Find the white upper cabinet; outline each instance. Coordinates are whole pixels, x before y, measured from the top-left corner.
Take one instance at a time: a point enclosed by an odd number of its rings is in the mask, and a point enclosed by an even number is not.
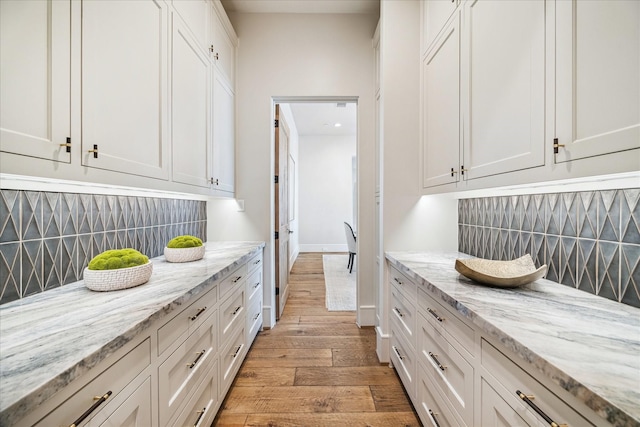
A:
[[[167,128],[167,60],[168,44],[167,5],[161,1],[144,0],[140,1],[83,1],[82,7],[82,164],[86,166],[168,180],[169,142]]]
[[[546,3],[538,0],[522,1],[478,0],[465,3],[465,38],[463,90],[463,97],[466,110],[464,114],[464,145],[461,172],[466,180],[544,165],[545,111],[545,57]]]
[[[60,144],[66,144],[71,136],[71,94],[70,81],[71,77],[70,42],[71,33],[70,14],[71,1],[43,1],[3,0],[0,4],[0,100],[0,151],[66,163],[71,162],[71,148]]]
[[[210,18],[210,4],[208,0],[173,0],[172,4],[175,10],[186,24],[189,30],[193,35],[196,42],[202,49],[207,50],[209,42],[209,30],[208,30]]]
[[[556,118],[555,129],[558,143],[565,146],[560,148],[554,160],[559,163],[615,152],[640,148],[640,1],[584,0],[579,1],[557,1],[556,6]]]
[[[460,176],[459,172],[461,139],[460,94],[460,17],[457,13],[454,18],[443,31],[441,36],[432,46],[423,60],[422,69],[422,96],[423,186],[427,187],[457,182]]]
[[[456,9],[458,5],[459,0],[423,0],[421,5],[422,17],[422,53],[429,49],[436,38]]]
[[[210,175],[211,117],[211,63],[205,51],[199,48],[180,17],[173,13],[172,23],[171,114],[172,166],[172,180],[178,182],[208,188]]]
[[[210,48],[211,55],[214,59],[214,63],[232,87],[235,87],[236,48],[237,44],[237,37],[220,3],[214,1],[211,13],[211,27],[210,29],[212,42]]]
[[[213,108],[213,163],[211,184],[213,189],[233,194],[235,186],[235,97],[233,91],[221,74],[219,70],[214,71]]]

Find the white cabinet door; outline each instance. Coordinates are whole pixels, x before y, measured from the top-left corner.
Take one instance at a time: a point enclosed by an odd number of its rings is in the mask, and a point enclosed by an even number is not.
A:
[[[429,49],[434,41],[456,9],[458,2],[457,0],[422,0],[422,20],[423,52]]]
[[[197,44],[202,50],[207,51],[209,46],[209,33],[208,28],[210,17],[209,9],[210,5],[208,0],[173,0],[172,4],[175,9],[187,26],[189,30],[193,35]]]
[[[463,104],[468,107],[464,120],[464,145],[462,166],[466,169],[464,179],[470,179],[544,165],[545,97],[545,57],[546,5],[544,1],[536,0],[510,1],[486,0],[482,1],[470,1],[465,4],[465,75],[462,82],[468,86],[463,89]]]
[[[115,1],[95,0],[82,2],[82,165],[156,178],[168,179],[169,151],[167,125],[167,27],[167,7],[164,2],[151,0],[129,1]],[[88,152],[95,149],[97,153]]]
[[[513,408],[482,378],[480,400],[481,398],[481,425],[485,427],[541,427],[541,424],[526,411],[522,410],[517,411]]]
[[[2,0],[0,4],[0,100],[0,151],[69,163],[71,158],[70,150],[60,145],[67,143],[67,138],[71,136],[70,127],[70,1],[55,1],[51,0],[29,1]]]
[[[141,385],[118,406],[113,412],[109,413],[109,408],[105,408],[105,410],[100,412],[87,423],[86,427],[142,427],[151,425],[151,379],[147,378],[142,385]]]
[[[179,17],[174,15],[172,36],[171,105],[172,163],[172,181],[209,188],[210,154],[211,134],[210,123],[211,63],[206,54],[195,43]]]
[[[422,88],[423,106],[422,134],[423,142],[423,187],[429,187],[458,181],[459,175],[461,137],[460,112],[460,16],[458,15],[444,31],[442,37],[438,39],[424,59],[422,68],[423,76]]]
[[[235,34],[230,34],[231,30],[230,25],[225,25],[228,20],[223,10],[219,10],[217,7],[213,7],[212,13],[211,26],[212,39],[211,52],[218,70],[222,73],[225,78],[233,88],[235,84]]]
[[[217,69],[214,73],[213,110],[213,153],[212,188],[230,193],[234,193],[235,161],[235,110],[234,93],[220,74]]]
[[[556,121],[555,126],[558,143],[566,145],[559,149],[555,157],[557,163],[632,149],[640,148],[640,2],[621,0],[580,0],[576,1],[560,1],[556,3],[556,48]]]

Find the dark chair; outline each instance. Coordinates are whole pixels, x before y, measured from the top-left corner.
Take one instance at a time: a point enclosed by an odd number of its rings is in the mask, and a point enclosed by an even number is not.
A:
[[[348,268],[350,273],[352,272],[355,259],[356,251],[356,237],[354,232],[351,226],[346,222],[344,222],[347,244],[349,252],[349,259],[347,268]]]

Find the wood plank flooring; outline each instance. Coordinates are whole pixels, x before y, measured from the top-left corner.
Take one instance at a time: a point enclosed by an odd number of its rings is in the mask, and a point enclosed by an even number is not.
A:
[[[325,307],[325,288],[321,253],[304,253],[299,255],[292,269],[290,280],[290,295],[282,317],[273,329],[260,332],[248,354],[212,426],[260,426],[279,427],[302,426],[309,427],[332,426],[408,427],[421,425],[395,371],[386,364],[380,364],[375,353],[376,337],[374,328],[358,328],[355,323],[355,312],[328,312]]]

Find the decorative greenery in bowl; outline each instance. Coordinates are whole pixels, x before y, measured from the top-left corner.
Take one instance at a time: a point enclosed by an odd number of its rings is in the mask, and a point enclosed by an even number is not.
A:
[[[83,275],[85,286],[91,290],[100,291],[107,291],[125,289],[146,283],[150,278],[152,271],[152,265],[147,256],[132,248],[106,250],[93,258],[85,269]]]
[[[169,262],[177,263],[195,261],[203,258],[205,251],[205,247],[203,244],[202,240],[194,236],[188,235],[181,235],[183,236],[178,236],[170,240],[164,250],[165,259]]]

